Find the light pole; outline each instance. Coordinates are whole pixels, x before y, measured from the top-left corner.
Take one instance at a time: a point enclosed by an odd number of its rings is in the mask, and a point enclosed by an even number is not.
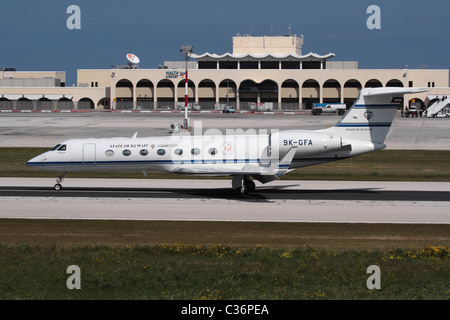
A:
[[[185,55],[185,115],[184,126],[185,130],[189,130],[188,113],[188,61],[190,56],[193,52],[193,46],[191,45],[182,45],[181,48],[180,52],[184,55]]]

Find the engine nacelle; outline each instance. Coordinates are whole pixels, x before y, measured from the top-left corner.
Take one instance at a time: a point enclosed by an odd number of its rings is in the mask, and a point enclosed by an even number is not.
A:
[[[318,133],[309,131],[295,130],[288,130],[275,133],[272,133],[271,140],[271,152],[277,152],[277,149],[280,155],[286,154],[292,147],[297,147],[296,156],[307,156],[340,150],[342,146],[341,137],[324,133]]]

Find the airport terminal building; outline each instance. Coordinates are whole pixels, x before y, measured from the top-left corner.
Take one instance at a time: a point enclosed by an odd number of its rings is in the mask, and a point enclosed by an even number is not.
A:
[[[399,87],[429,87],[431,91],[413,96],[406,95],[403,108],[413,105],[425,109],[442,96],[450,96],[449,69],[360,69],[358,61],[336,61],[334,53],[302,53],[303,36],[264,36],[258,37],[238,34],[233,39],[233,53],[214,54],[208,52],[191,54],[189,61],[167,61],[153,69],[142,69],[137,65],[115,66],[109,69],[77,69],[77,86],[65,87],[65,72],[22,72],[5,68],[0,71],[0,110],[74,110],[97,109],[122,110],[180,110],[184,107],[186,66],[188,70],[188,101],[195,110],[220,110],[226,105],[234,106],[238,111],[245,111],[262,109],[272,111],[298,111],[311,109],[314,103],[344,103],[349,107],[355,100],[360,89],[368,87],[392,86]]]

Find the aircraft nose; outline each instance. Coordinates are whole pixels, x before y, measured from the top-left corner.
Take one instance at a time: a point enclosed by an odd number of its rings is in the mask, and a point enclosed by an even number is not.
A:
[[[44,165],[45,161],[46,161],[46,157],[42,154],[40,155],[35,157],[26,162],[26,165],[29,166],[37,166]]]

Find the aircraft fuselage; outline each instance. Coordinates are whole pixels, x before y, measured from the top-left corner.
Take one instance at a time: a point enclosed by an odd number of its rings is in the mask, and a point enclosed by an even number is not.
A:
[[[339,136],[314,131],[294,130],[288,130],[266,134],[219,136],[169,136],[142,138],[127,138],[75,139],[62,142],[50,150],[28,161],[27,165],[37,169],[60,172],[124,171],[146,171],[154,170],[184,174],[191,174],[208,175],[221,175],[246,174],[245,166],[253,168],[251,173],[270,174],[279,173],[266,168],[279,169],[281,165],[287,169],[292,169],[342,159],[384,147],[375,146],[371,143],[361,142],[357,145],[353,142],[351,147]],[[292,161],[287,165],[279,163],[293,147],[295,151]]]

